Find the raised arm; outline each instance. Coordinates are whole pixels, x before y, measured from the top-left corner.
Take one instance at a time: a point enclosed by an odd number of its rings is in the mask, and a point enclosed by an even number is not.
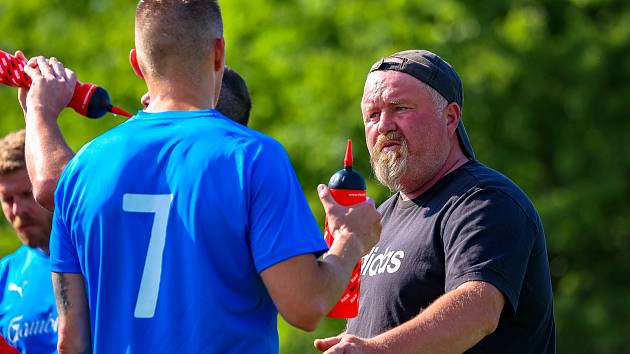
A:
[[[318,191],[329,222],[329,228],[335,239],[327,254],[320,260],[316,260],[314,255],[310,254],[293,257],[268,268],[260,274],[279,312],[288,323],[303,330],[312,331],[330,310],[340,297],[347,286],[352,271],[359,260],[379,239],[381,230],[380,215],[375,209],[373,201],[370,200],[352,207],[344,207],[336,203],[325,186],[320,185]]]
[[[19,100],[25,115],[26,127],[26,137],[25,152],[28,172],[33,185],[33,193],[36,200],[51,212],[54,208],[54,193],[59,177],[69,160],[73,157],[74,153],[67,144],[57,123],[57,117],[66,106],[70,100],[74,91],[76,80],[74,73],[65,67],[55,58],[47,59],[43,57],[36,57],[29,60],[25,71],[33,81],[30,89],[19,89]],[[24,58],[20,51],[15,55]]]
[[[65,273],[57,273],[53,272],[52,276],[54,292],[56,300],[58,313],[58,350],[59,354],[68,354],[91,353],[89,311],[85,291],[83,278],[81,274]]]

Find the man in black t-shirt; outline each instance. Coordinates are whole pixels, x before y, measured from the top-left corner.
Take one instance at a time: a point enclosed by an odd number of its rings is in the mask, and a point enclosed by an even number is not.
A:
[[[476,161],[462,121],[463,89],[460,78],[450,65],[433,53],[420,50],[409,50],[381,59],[369,71],[361,104],[367,142],[375,175],[379,181],[397,193],[380,206],[383,228],[380,241],[363,259],[361,273],[361,291],[359,317],[349,320],[346,334],[316,341],[314,346],[327,353],[555,353],[555,331],[552,306],[553,300],[548,260],[542,223],[535,209],[525,193],[506,177]]]

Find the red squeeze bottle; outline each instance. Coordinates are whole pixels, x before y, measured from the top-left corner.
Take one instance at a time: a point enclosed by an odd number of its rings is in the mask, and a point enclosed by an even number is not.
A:
[[[89,118],[101,118],[105,113],[110,112],[131,118],[131,115],[123,110],[112,105],[110,99],[109,95],[105,89],[93,83],[81,83],[77,81],[72,98],[68,105],[78,113]],[[13,87],[30,87],[32,82],[30,77],[23,71],[27,63],[22,59],[18,58],[0,50],[0,84],[7,85]]]
[[[348,138],[346,154],[344,160],[344,169],[337,171],[330,179],[328,186],[333,197],[338,203],[344,206],[350,206],[362,202],[366,200],[366,186],[364,178],[358,173],[352,169],[353,162],[352,153],[352,141]],[[337,318],[352,318],[358,316],[361,260],[359,260],[352,273],[348,286],[340,299],[327,316]],[[328,228],[328,224],[326,219],[324,238],[327,244],[331,246],[334,239]]]

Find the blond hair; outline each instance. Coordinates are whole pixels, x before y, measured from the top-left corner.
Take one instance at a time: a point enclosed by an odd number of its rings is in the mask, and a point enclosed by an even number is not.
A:
[[[7,174],[26,167],[24,147],[25,147],[25,130],[23,129],[16,132],[13,132],[4,137],[0,141],[0,175]]]

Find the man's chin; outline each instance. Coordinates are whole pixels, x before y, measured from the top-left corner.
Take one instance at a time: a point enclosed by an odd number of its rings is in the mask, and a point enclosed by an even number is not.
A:
[[[401,190],[401,186],[400,181],[401,181],[402,171],[398,173],[394,173],[391,168],[387,167],[379,166],[374,166],[373,171],[378,181],[383,185],[389,188],[393,192],[397,192]]]
[[[31,239],[36,238],[37,234],[41,233],[35,225],[23,225],[16,228],[17,233],[20,235],[20,238],[27,239]]]
[[[41,247],[43,242],[45,238],[42,233],[44,232],[36,226],[35,225],[22,227],[18,230],[18,237],[23,244],[29,247],[33,248],[37,248]]]
[[[388,179],[378,178],[377,176],[377,178],[381,184],[389,189],[391,193],[396,193],[401,191],[402,187],[400,183],[399,179]]]

